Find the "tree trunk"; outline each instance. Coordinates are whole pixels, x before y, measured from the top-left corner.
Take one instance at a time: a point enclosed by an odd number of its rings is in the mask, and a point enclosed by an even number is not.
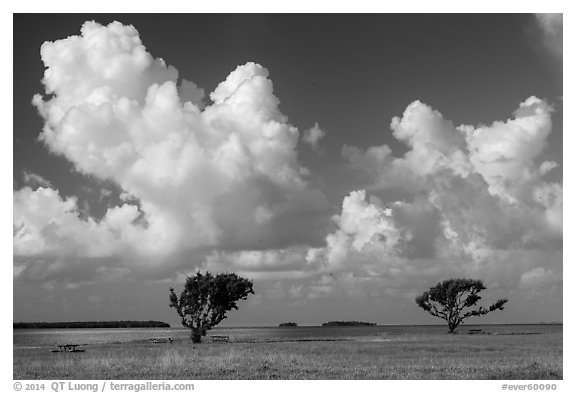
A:
[[[459,325],[459,323],[455,322],[449,322],[448,326],[449,328],[449,333],[454,334],[456,333],[455,330]]]
[[[192,328],[191,331],[191,339],[193,343],[199,343],[201,342],[202,334],[201,329],[197,328]]]

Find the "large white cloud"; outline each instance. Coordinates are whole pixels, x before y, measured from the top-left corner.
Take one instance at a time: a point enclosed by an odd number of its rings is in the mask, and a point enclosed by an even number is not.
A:
[[[467,125],[456,126],[437,111],[419,101],[409,104],[402,117],[394,117],[390,125],[394,136],[409,147],[403,156],[395,157],[387,145],[375,146],[364,149],[348,146],[343,147],[343,155],[353,167],[367,174],[371,181],[367,186],[371,194],[381,196],[387,203],[362,191],[354,191],[344,199],[341,214],[337,217],[338,229],[326,237],[326,247],[315,249],[311,259],[321,261],[333,271],[337,271],[343,262],[360,277],[379,275],[382,279],[396,277],[389,284],[392,288],[404,285],[406,276],[416,281],[430,275],[440,278],[450,275],[462,275],[489,278],[500,287],[525,289],[533,276],[561,277],[562,233],[562,184],[547,181],[546,175],[559,164],[549,161],[541,162],[540,157],[552,128],[550,105],[537,97],[528,97],[516,110],[512,119],[475,127]],[[352,226],[346,218],[350,216],[355,217]],[[355,269],[359,266],[370,266],[363,269]],[[547,279],[543,283],[553,282]]]
[[[562,184],[549,181],[548,173],[560,164],[540,158],[552,129],[552,106],[533,96],[521,103],[510,119],[477,126],[454,124],[428,105],[416,100],[389,123],[393,136],[407,146],[407,153],[396,157],[388,145],[359,148],[345,145],[342,152],[348,162],[371,179],[365,190],[352,191],[343,200],[339,212],[328,222],[326,197],[311,183],[309,171],[298,163],[299,132],[280,111],[267,69],[253,62],[237,67],[205,100],[205,92],[191,81],[178,81],[178,71],[146,52],[134,27],[113,23],[105,27],[90,21],[83,26],[82,35],[42,45],[47,96],[35,95],[34,102],[46,123],[40,138],[52,152],[66,157],[81,172],[117,183],[124,204],[109,209],[101,220],[83,217],[74,197],[62,196],[47,183],[36,189],[26,187],[14,192],[14,239],[15,273],[20,279],[46,281],[61,279],[73,282],[138,275],[165,278],[177,272],[182,275],[201,267],[216,271],[231,270],[263,282],[271,297],[316,298],[329,296],[414,295],[414,288],[426,288],[437,280],[458,275],[485,278],[501,290],[526,290],[532,285],[558,288],[562,270]],[[324,134],[317,126],[305,134],[303,142],[315,147]]]
[[[81,219],[73,198],[61,198],[54,189],[23,189],[15,192],[15,222],[19,230],[14,242],[15,257],[49,254],[61,257],[73,254],[78,258],[93,257],[96,251],[120,259],[146,258],[151,252],[159,265],[171,260],[178,264],[185,264],[186,256],[194,251],[220,248],[228,250],[261,249],[320,241],[327,204],[324,195],[310,184],[308,170],[299,164],[296,149],[300,133],[278,109],[279,102],[265,68],[252,62],[239,66],[209,95],[213,102],[207,105],[203,103],[204,91],[185,79],[178,84],[178,71],[146,51],[135,28],[115,22],[106,27],[91,21],[82,26],[81,35],[42,44],[41,55],[46,68],[43,82],[48,96],[36,95],[33,100],[45,122],[40,138],[51,151],[68,159],[79,172],[115,182],[131,200],[139,201],[138,207],[126,204],[110,210],[101,221]],[[34,205],[44,211],[45,220],[34,219]]]
[[[522,196],[523,187],[541,175],[535,162],[545,146],[545,142],[552,128],[551,116],[552,108],[544,101],[535,97],[530,97],[520,104],[519,108],[515,112],[515,118],[504,122],[495,122],[490,126],[483,126],[476,128],[466,126],[462,127],[467,135],[467,142],[470,153],[470,159],[475,169],[486,181],[490,186],[490,191],[515,200]]]

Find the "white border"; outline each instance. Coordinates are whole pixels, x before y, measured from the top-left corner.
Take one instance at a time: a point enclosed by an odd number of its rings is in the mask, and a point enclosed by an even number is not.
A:
[[[93,2],[81,2],[77,0],[51,1],[29,0],[13,1],[3,1],[0,21],[2,52],[13,54],[13,36],[12,13],[28,12],[51,13],[86,12],[137,13],[230,12],[234,13],[265,12],[334,13],[385,12],[389,13],[408,12],[436,13],[475,12],[515,13],[520,12],[564,12],[564,48],[564,70],[576,70],[571,49],[574,45],[573,13],[568,1],[549,0],[545,1],[525,0],[521,1],[485,0],[481,2],[471,2],[451,0],[438,1],[414,0],[394,3],[374,0],[332,1],[295,0],[280,3],[269,0],[252,0],[244,2],[231,0],[203,1],[169,1],[155,2],[104,0]],[[373,391],[382,391],[383,386],[393,392],[408,390],[445,391],[450,388],[468,392],[500,392],[502,383],[527,383],[531,381],[266,381],[196,381],[196,391],[220,391],[233,385],[235,390],[255,392],[269,392],[271,388],[283,391],[303,390],[310,391],[347,391],[358,388]],[[3,306],[1,333],[4,338],[12,337],[12,257],[10,218],[12,211],[12,203],[7,189],[1,193],[3,210],[1,232],[1,242],[2,262],[1,267]],[[569,202],[564,209],[564,234],[567,239],[572,239],[573,232],[570,218],[573,217],[574,186],[570,169],[574,168],[574,158],[568,148],[574,146],[575,123],[571,115],[564,118],[564,172],[567,176],[564,182],[565,199]],[[570,333],[574,324],[571,303],[565,301],[563,314],[564,330],[564,381],[552,381],[558,385],[558,392],[567,391],[568,386],[574,386],[574,338]],[[0,155],[1,179],[4,186],[11,184],[13,159],[12,144],[13,127],[4,126]],[[1,384],[6,392],[13,391],[11,351],[3,351],[1,359]],[[564,72],[564,106],[571,109],[573,105],[572,94],[574,79],[572,72]],[[573,276],[573,247],[570,240],[565,250],[564,277],[568,283]],[[13,117],[12,98],[14,85],[11,90],[5,87],[1,105],[3,118]],[[4,80],[13,82],[12,56],[1,62]],[[571,294],[571,288],[566,288],[566,294]]]

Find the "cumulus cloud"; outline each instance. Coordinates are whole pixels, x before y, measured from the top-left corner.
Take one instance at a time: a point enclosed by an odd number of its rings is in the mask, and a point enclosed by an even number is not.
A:
[[[211,103],[204,103],[205,92],[191,81],[178,81],[178,70],[147,52],[135,28],[114,22],[106,26],[86,21],[79,35],[41,45],[41,56],[46,68],[43,80],[47,96],[34,95],[33,102],[45,122],[40,138],[51,151],[68,159],[79,172],[115,183],[121,190],[121,199],[125,204],[109,210],[101,221],[80,218],[75,198],[61,198],[56,190],[49,187],[34,191],[26,188],[15,192],[15,258],[27,268],[20,258],[52,256],[51,269],[64,270],[62,258],[117,258],[119,266],[140,267],[133,260],[156,260],[156,264],[174,263],[174,267],[193,264],[190,257],[213,249],[236,250],[277,248],[321,241],[327,203],[324,195],[309,182],[307,170],[298,161],[296,148],[300,133],[280,111],[267,70],[259,64],[249,63],[237,67],[210,95]],[[36,219],[31,207],[41,205],[47,215]]]
[[[474,128],[470,127],[463,127],[467,137],[468,148],[470,152],[470,159],[476,171],[481,174],[489,185],[491,192],[513,199],[520,199],[523,186],[537,178],[540,174],[535,166],[535,161],[545,146],[545,142],[552,128],[551,116],[552,107],[542,100],[535,97],[530,97],[520,104],[519,108],[515,112],[515,118],[502,122],[494,122],[491,126]]]
[[[369,255],[380,254],[379,257],[385,258],[398,246],[402,238],[401,234],[391,218],[391,210],[383,207],[376,198],[371,202],[367,201],[365,192],[361,190],[349,194],[343,201],[341,214],[333,218],[338,226],[338,230],[326,238],[327,247],[326,262],[330,269],[338,269],[344,267],[368,270],[372,267],[382,263],[371,259]],[[360,261],[365,263],[365,266],[357,266]]]
[[[415,101],[389,123],[392,135],[408,149],[398,157],[387,144],[364,149],[345,145],[341,153],[348,163],[371,180],[363,189],[350,191],[330,221],[327,200],[298,160],[298,139],[316,149],[326,133],[317,125],[301,133],[280,110],[268,70],[255,62],[238,66],[208,95],[193,82],[179,79],[177,70],[146,51],[135,28],[115,22],[107,26],[87,21],[78,36],[43,44],[41,52],[46,68],[44,78],[45,96],[37,95],[32,99],[45,123],[40,138],[49,150],[68,159],[78,171],[115,184],[122,204],[108,209],[100,220],[83,214],[76,198],[62,196],[52,185],[30,175],[25,187],[14,192],[14,268],[16,279],[47,282],[63,279],[69,286],[85,281],[139,276],[157,278],[180,277],[198,268],[234,272],[265,282],[263,296],[298,299],[338,296],[413,296],[414,288],[427,288],[437,280],[462,275],[488,279],[496,289],[558,288],[562,269],[562,184],[548,181],[547,174],[560,164],[540,159],[552,129],[552,107],[544,100],[532,96],[521,102],[510,118],[484,125],[456,125],[424,102]]]
[[[343,263],[359,277],[396,278],[390,284],[392,288],[401,286],[407,276],[416,281],[427,276],[443,277],[449,274],[489,277],[503,287],[513,284],[524,290],[530,282],[531,271],[547,271],[546,276],[561,277],[562,223],[562,184],[546,182],[545,175],[559,164],[549,161],[538,161],[552,129],[551,115],[553,108],[540,98],[530,97],[521,103],[511,119],[478,126],[463,125],[457,126],[444,118],[440,112],[419,101],[410,103],[401,117],[392,118],[391,129],[395,138],[406,144],[408,150],[403,156],[395,157],[388,145],[374,146],[364,149],[345,145],[341,153],[352,167],[365,173],[371,180],[367,187],[372,196],[363,190],[350,193],[344,200],[341,213],[336,218],[338,229],[326,237],[326,246],[311,253],[311,259],[318,261],[333,271],[340,269]],[[387,203],[383,204],[376,194],[384,197]],[[347,217],[354,217],[352,226]]]
[[[468,183],[479,181],[486,184],[488,193],[508,202],[524,202],[532,198],[530,190],[543,179],[543,175],[559,164],[550,161],[538,162],[552,128],[551,114],[554,109],[543,100],[529,96],[514,113],[514,118],[476,127],[468,125],[455,126],[437,111],[419,101],[412,102],[401,117],[392,118],[391,126],[394,136],[410,148],[403,157],[393,157],[391,149],[387,145],[371,147],[365,150],[354,147],[344,146],[342,153],[351,165],[368,173],[374,181],[373,188],[400,188],[414,193],[430,189],[430,182],[443,176],[465,179]]]
[[[14,247],[15,265],[22,279],[37,281],[59,280],[72,282],[79,281],[86,281],[125,272],[129,266],[122,266],[116,256],[129,254],[136,248],[141,255],[147,255],[151,258],[157,257],[158,245],[157,235],[147,232],[139,218],[142,213],[136,206],[127,204],[109,209],[103,219],[97,222],[90,217],[81,219],[76,197],[62,198],[55,189],[41,187],[35,190],[26,187],[14,192]]]

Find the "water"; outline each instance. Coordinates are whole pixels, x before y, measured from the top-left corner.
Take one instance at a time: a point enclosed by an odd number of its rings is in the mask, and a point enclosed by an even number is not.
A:
[[[228,335],[231,342],[259,342],[282,341],[327,340],[368,340],[375,341],[393,338],[440,334],[446,334],[447,330],[446,326],[436,325],[432,326],[376,326],[354,327],[331,327],[313,326],[289,327],[217,327],[208,332],[208,336],[213,335]],[[182,328],[139,328],[137,329],[19,329],[13,330],[13,348],[28,348],[49,347],[61,344],[79,344],[83,345],[121,343],[144,341],[154,337],[173,337],[174,341],[189,340],[190,330]],[[459,328],[460,333],[465,333],[470,329],[481,329],[485,332],[502,334],[519,333],[554,334],[562,333],[562,325],[554,325],[537,324],[533,325],[464,325]]]

